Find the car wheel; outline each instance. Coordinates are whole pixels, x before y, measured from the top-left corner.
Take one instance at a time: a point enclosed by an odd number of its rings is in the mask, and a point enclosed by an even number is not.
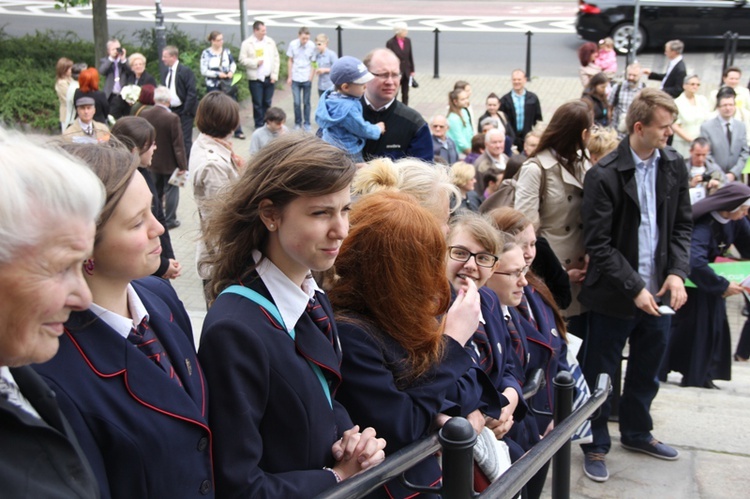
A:
[[[618,54],[627,54],[628,50],[628,37],[633,35],[634,29],[634,25],[631,23],[622,23],[615,27],[611,32],[611,36],[614,41],[614,47]],[[647,34],[641,25],[638,30],[639,34],[632,42],[635,52],[638,52],[647,46]]]

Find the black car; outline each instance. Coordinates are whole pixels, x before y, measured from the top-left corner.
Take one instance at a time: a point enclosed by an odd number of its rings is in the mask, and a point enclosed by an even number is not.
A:
[[[750,5],[747,0],[640,0],[639,40],[633,40],[633,46],[639,49],[646,47],[658,47],[673,39],[683,40],[689,48],[724,46],[723,35],[728,31],[738,33],[741,37],[739,46],[746,45],[750,34]],[[633,34],[634,26],[635,0],[579,0],[579,8],[576,21],[576,31],[583,39],[597,42],[601,39],[608,36],[612,37],[617,51],[624,54],[628,49],[628,36]]]

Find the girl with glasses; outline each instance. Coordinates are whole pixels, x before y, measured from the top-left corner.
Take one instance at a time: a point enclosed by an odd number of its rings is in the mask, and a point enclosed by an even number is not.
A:
[[[496,275],[491,285],[500,292],[502,287],[519,286],[522,279],[527,283],[523,287],[519,303],[515,307],[520,321],[521,345],[523,354],[519,356],[522,361],[521,369],[528,375],[533,371],[541,368],[545,374],[546,387],[530,399],[529,403],[538,431],[545,435],[553,428],[552,414],[554,410],[554,388],[553,379],[560,371],[571,371],[567,359],[567,334],[565,322],[548,287],[534,272],[528,270],[536,258],[536,235],[532,223],[520,212],[511,208],[503,207],[490,212],[489,216],[500,230],[514,237],[522,252],[524,267],[519,269],[520,259],[510,272],[495,271]],[[527,484],[528,497],[540,497],[549,466],[544,466]]]
[[[477,284],[482,305],[482,321],[466,349],[483,373],[478,374],[480,379],[485,375],[490,379],[495,393],[485,390],[481,394],[485,424],[498,439],[502,438],[509,447],[511,459],[515,461],[539,439],[537,426],[533,418],[525,417],[527,408],[520,386],[525,382],[523,336],[521,316],[515,307],[520,303],[528,267],[524,260],[521,248],[508,236],[498,231],[489,218],[471,214],[458,216],[450,226],[448,259],[446,273],[454,289],[459,289],[469,281]],[[501,412],[499,416],[492,416],[493,399],[499,394]]]

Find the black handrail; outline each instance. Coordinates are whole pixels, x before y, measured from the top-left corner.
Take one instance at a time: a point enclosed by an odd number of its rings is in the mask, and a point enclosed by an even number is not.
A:
[[[489,486],[479,497],[483,499],[510,499],[516,496],[522,488],[537,472],[545,463],[551,459],[558,450],[568,442],[578,427],[594,413],[605,401],[611,389],[611,384],[609,376],[601,373],[597,378],[596,388],[587,402],[557,425],[543,440],[535,445],[498,479]]]
[[[353,497],[361,497],[390,481],[400,477],[404,471],[409,469],[431,455],[442,449],[437,433],[403,448],[391,455],[380,465],[346,481],[319,495],[316,499],[349,499]],[[523,388],[523,397],[527,400],[538,392],[545,384],[544,370],[536,368],[529,376]]]
[[[349,499],[353,497],[361,497],[375,490],[386,483],[401,476],[404,471],[409,469],[441,449],[437,433],[403,448],[391,455],[382,463],[376,467],[341,483],[319,495],[315,499]]]

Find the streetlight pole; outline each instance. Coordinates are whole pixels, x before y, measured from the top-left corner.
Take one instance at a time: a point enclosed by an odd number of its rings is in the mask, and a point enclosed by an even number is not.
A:
[[[241,38],[240,42],[244,41],[248,37],[247,32],[248,20],[247,11],[246,0],[239,0],[240,8],[240,20],[241,24],[240,26],[241,34]]]
[[[161,0],[155,0],[156,11],[155,20],[156,25],[155,28],[155,35],[157,55],[159,62],[160,73],[163,73],[165,69],[164,64],[161,60],[162,53],[166,45],[166,41],[164,21],[164,16],[161,7]]]

